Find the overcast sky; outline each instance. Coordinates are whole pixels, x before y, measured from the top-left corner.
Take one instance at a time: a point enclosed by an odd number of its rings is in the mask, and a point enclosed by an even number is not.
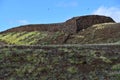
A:
[[[120,0],[0,0],[0,31],[1,31],[14,27],[27,24],[36,24],[47,23],[51,23],[64,22],[66,20],[75,16],[89,15],[94,14],[104,15],[112,17],[116,22],[120,22],[120,4],[119,6]]]

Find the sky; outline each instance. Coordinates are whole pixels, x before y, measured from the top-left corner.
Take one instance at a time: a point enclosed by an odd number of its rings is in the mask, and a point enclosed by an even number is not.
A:
[[[120,4],[119,6],[120,0],[0,0],[0,31],[2,31],[6,30],[10,28],[16,27],[21,25],[34,24],[39,24],[54,23],[63,22],[71,18],[76,16],[91,15],[95,14],[99,15],[103,15],[112,17],[116,22],[120,22]]]

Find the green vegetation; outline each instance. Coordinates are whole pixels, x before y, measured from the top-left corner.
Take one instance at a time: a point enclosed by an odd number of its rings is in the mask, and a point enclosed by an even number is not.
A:
[[[112,68],[114,70],[120,70],[120,62],[119,64],[113,65]]]
[[[35,31],[33,32],[11,32],[0,34],[0,41],[1,41],[5,42],[9,44],[22,45],[26,45],[41,44],[49,44],[53,42],[54,41],[58,42],[55,40],[60,36],[64,34],[63,32],[55,32],[54,34],[49,32],[41,32]]]
[[[120,27],[119,29],[120,24],[118,23],[105,23],[101,24],[97,24],[87,28],[88,29],[85,29],[81,31],[76,34],[70,36],[70,39],[67,40],[67,43],[71,44],[72,43],[88,44],[96,44],[94,43],[99,44],[110,43],[119,44],[120,42],[120,31],[119,33]]]
[[[1,40],[6,42],[10,44],[15,44],[20,45],[24,44],[27,45],[34,44],[40,39],[42,39],[47,36],[47,33],[37,32],[10,32],[12,33],[1,34],[0,37],[1,35],[0,40]]]
[[[87,29],[82,30],[75,34],[70,34],[60,31],[55,32],[41,31],[25,32],[13,32],[1,33],[0,36],[0,42],[4,42],[9,44],[22,45],[37,45],[42,44],[40,45],[55,44],[79,44],[77,43],[82,44],[87,44],[102,43],[102,44],[105,43],[110,43],[119,44],[120,42],[120,31],[119,33],[120,29],[119,26],[120,24],[118,23],[105,23],[101,24],[97,24],[87,28]]]
[[[93,49],[94,50],[88,49],[74,48],[57,48],[53,47],[55,48],[50,48],[30,49],[26,49],[8,48],[1,48],[0,51],[0,79],[9,80],[14,80],[18,79],[23,80],[46,80],[54,80],[58,79],[67,80],[74,80],[74,79],[78,80],[82,80],[83,78],[87,78],[88,80],[92,80],[96,79],[99,80],[103,80],[103,78],[110,78],[107,80],[119,80],[119,75],[120,65],[119,61],[120,57],[120,53],[118,51],[118,54],[112,54],[111,56],[107,56],[109,51],[111,50],[98,50],[100,51]],[[114,60],[115,56],[117,57],[116,62],[115,64]],[[116,71],[118,72],[113,72]]]
[[[102,49],[97,48],[92,48],[70,47],[59,47],[61,48],[55,47],[58,45],[54,45],[54,47],[35,48],[25,49],[12,48],[8,47],[0,48],[0,80],[84,80],[82,79],[91,80],[105,80],[103,79],[110,80],[120,80],[120,53],[118,49],[119,48],[113,47]],[[83,44],[104,43],[108,43],[119,44],[120,42],[120,24],[116,23],[103,23],[105,24],[100,24],[94,25],[75,34],[70,34],[63,32],[58,31],[56,32],[41,31],[25,32],[13,32],[1,33],[0,36],[0,45],[2,45],[2,43],[16,45],[40,45],[57,44],[72,44],[74,43],[78,44]]]
[[[68,68],[67,71],[72,74],[73,74],[77,73],[78,69],[76,67],[72,66]]]

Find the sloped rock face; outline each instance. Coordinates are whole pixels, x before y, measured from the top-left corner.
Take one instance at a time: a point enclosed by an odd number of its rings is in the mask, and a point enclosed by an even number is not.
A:
[[[75,33],[81,30],[89,27],[95,24],[104,23],[111,22],[115,22],[112,18],[104,16],[94,15],[90,15],[86,16],[74,17],[66,21],[67,22],[52,24],[34,24],[21,26],[14,28],[4,31],[5,32],[14,32],[29,31],[27,32],[34,31],[51,31],[49,32],[63,31],[69,33]]]

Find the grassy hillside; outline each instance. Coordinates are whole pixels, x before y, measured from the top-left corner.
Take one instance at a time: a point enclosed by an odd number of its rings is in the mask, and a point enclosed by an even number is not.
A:
[[[67,34],[66,34],[62,32],[58,32],[60,31],[56,32],[52,33],[54,32],[44,32],[40,31],[42,32],[35,31],[33,32],[12,32],[4,33],[0,34],[0,40],[1,42],[5,42],[9,44],[24,45],[28,45],[39,44],[43,45],[44,44],[53,44],[62,43],[64,40],[66,36],[67,38]]]
[[[8,44],[25,45],[37,45],[41,46],[46,44],[69,44],[69,46],[74,43],[78,44],[78,47],[73,47],[76,45],[72,45],[72,47],[58,47],[55,45],[52,47],[45,45],[48,47],[38,47],[34,48],[31,46],[28,48],[24,46],[15,47],[0,46],[0,80],[120,80],[120,45],[116,45],[118,46],[116,47],[112,45],[108,45],[108,47],[102,46],[94,45],[94,47],[90,46],[88,46],[88,44],[101,43],[111,43],[120,44],[120,23],[103,23],[105,24],[100,24],[94,25],[90,27],[75,34],[69,34],[62,32],[59,31],[55,32],[41,31],[25,32],[16,32],[0,33],[0,45]],[[84,45],[79,46],[79,43],[80,44],[87,44],[88,48],[82,46]]]
[[[117,48],[113,47],[114,49],[113,51],[108,45],[108,50],[99,48],[99,46],[98,45],[99,50],[97,49],[91,49],[79,47],[77,48],[72,47],[70,48],[65,47],[57,48],[59,47],[49,48],[50,47],[45,48],[41,48],[37,49],[29,48],[20,49],[14,48],[0,48],[0,80],[120,80],[120,51],[119,53],[120,47]]]
[[[67,41],[67,43],[76,43],[87,44],[102,43],[115,43],[120,44],[120,23],[105,23],[101,24],[97,24],[90,27],[84,30],[83,30],[76,34],[70,36],[70,37]]]
[[[41,44],[41,45],[48,44],[59,44],[70,43],[68,44],[75,43],[83,44],[100,43],[113,43],[120,44],[120,23],[103,23],[105,24],[100,24],[94,25],[75,34],[69,34],[62,32],[59,31],[57,32],[39,31],[41,32],[36,31],[32,32],[12,32],[4,33],[0,34],[0,41],[10,44],[22,45],[26,45]]]

